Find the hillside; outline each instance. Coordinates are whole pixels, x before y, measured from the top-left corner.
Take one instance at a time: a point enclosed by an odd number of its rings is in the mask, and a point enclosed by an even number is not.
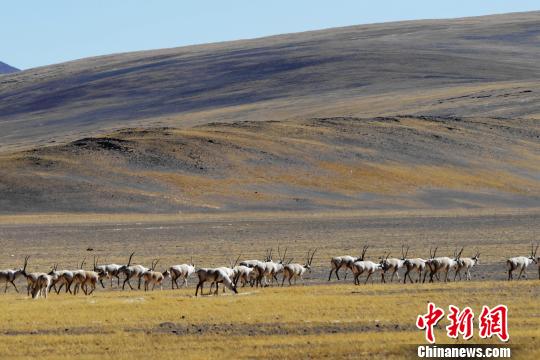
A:
[[[23,71],[0,77],[0,213],[65,212],[108,212],[175,213],[179,211],[406,209],[540,207],[540,201],[540,35],[540,11],[463,19],[415,21],[358,26],[232,42],[97,57]]]
[[[540,75],[540,11],[462,19],[414,21],[357,26],[239,41],[96,57],[27,70],[0,78],[0,150],[34,146],[52,141],[62,142],[132,126],[165,126],[184,127],[217,121],[262,120],[283,120],[297,118],[344,116],[364,117],[403,114],[455,116],[482,116],[539,118],[540,110],[538,79]]]
[[[20,70],[16,68],[5,63],[0,61],[0,74],[5,74],[17,72]]]
[[[536,121],[523,119],[511,121],[482,118],[476,119],[398,116],[378,118],[322,118],[299,121],[239,122],[231,124],[210,124],[189,129],[159,128],[125,129],[100,138],[86,138],[70,143],[0,157],[0,210],[19,212],[52,211],[59,212],[105,212],[114,211],[139,212],[356,209],[398,209],[478,207],[521,207],[540,206],[540,129]]]

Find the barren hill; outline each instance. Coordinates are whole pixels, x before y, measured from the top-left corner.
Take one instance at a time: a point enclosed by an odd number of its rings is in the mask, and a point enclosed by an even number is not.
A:
[[[0,86],[0,212],[157,212],[246,210],[399,209],[470,207],[540,207],[540,61],[540,12],[533,12],[462,19],[414,21],[349,27],[250,40],[90,58],[1,76]]]
[[[539,117],[540,110],[538,78],[540,73],[540,11],[462,19],[413,21],[357,26],[239,41],[97,57],[33,69],[1,77],[0,82],[0,143],[3,148],[69,140],[124,127],[141,126],[187,126],[215,121],[272,120],[328,116],[375,116],[401,114],[460,116]]]

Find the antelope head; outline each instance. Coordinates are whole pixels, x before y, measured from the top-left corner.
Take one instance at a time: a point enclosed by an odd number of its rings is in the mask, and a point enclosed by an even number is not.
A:
[[[432,254],[432,250],[430,246],[430,248],[429,252],[430,250],[429,260],[431,260],[435,258],[437,249],[439,248],[437,247],[436,246],[434,250]]]
[[[316,247],[313,251],[312,253],[310,248],[308,251],[307,256],[306,263],[304,266],[310,273],[311,271],[311,267],[312,261],[316,251],[317,251],[317,249]]]
[[[362,253],[360,257],[355,260],[359,261],[364,261],[365,255],[369,246],[367,245],[366,244],[363,248]]]
[[[285,263],[285,259],[287,251],[287,249],[286,247],[283,254],[281,254],[279,245],[278,247],[278,251],[279,259],[278,263],[280,264],[284,264]]]
[[[479,261],[480,252],[477,250],[475,254],[472,258],[474,261],[476,265]]]
[[[49,275],[53,275],[55,274],[57,270],[58,264],[54,264],[51,270],[48,274]]]
[[[537,245],[535,248],[533,244],[531,244],[531,256],[529,257],[533,262],[537,264],[538,263],[537,252],[540,245],[540,244],[537,244]]]
[[[401,260],[406,260],[407,256],[408,256],[409,247],[408,245],[405,251],[404,249],[404,245],[402,245],[402,250],[401,248],[402,255]]]

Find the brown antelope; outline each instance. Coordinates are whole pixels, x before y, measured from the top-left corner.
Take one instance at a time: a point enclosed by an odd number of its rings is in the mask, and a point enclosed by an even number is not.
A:
[[[143,273],[144,287],[144,291],[148,291],[150,283],[152,286],[152,291],[156,287],[154,286],[159,285],[161,290],[163,290],[163,280],[171,275],[167,269],[163,272],[155,271],[156,266],[160,259],[156,259],[156,260],[152,262],[152,265],[150,270]]]
[[[304,285],[305,284],[303,276],[306,272],[311,273],[311,266],[313,258],[317,249],[316,247],[312,252],[308,250],[306,261],[304,265],[296,263],[293,264],[289,263],[284,266],[282,282],[281,286],[283,286],[285,279],[287,279],[290,287],[291,283],[291,279],[294,279],[294,284],[296,284],[296,281],[299,277],[302,281]]]
[[[526,268],[533,263],[538,264],[538,260],[536,256],[539,245],[537,245],[535,249],[533,244],[531,244],[531,253],[529,257],[524,256],[520,256],[511,258],[506,261],[507,265],[508,273],[508,279],[509,281],[513,279],[513,271],[518,270],[519,268],[520,272],[518,277],[518,281],[521,278],[522,274],[525,274],[525,278],[527,278],[526,272]]]
[[[18,294],[18,289],[15,284],[16,279],[22,276],[22,277],[26,277],[26,269],[29,256],[26,256],[25,259],[23,267],[18,269],[12,269],[0,270],[0,282],[4,281],[5,283],[5,291],[3,292],[7,292],[8,284],[11,284]]]
[[[216,283],[216,289],[213,295],[218,295],[218,288],[217,284],[222,283],[231,290],[235,293],[237,293],[236,287],[233,283],[227,272],[220,268],[211,269],[209,268],[201,268],[196,271],[199,281],[197,285],[196,290],[195,296],[198,296],[199,287],[201,291],[201,296],[203,293],[203,287],[205,282]]]
[[[72,293],[71,289],[71,285],[73,281],[73,272],[68,270],[63,270],[57,271],[57,265],[57,263],[49,273],[52,277],[52,286],[58,295],[60,291],[65,285],[65,293]],[[57,285],[61,285],[58,288]]]
[[[454,278],[454,281],[456,281],[456,276],[460,275],[459,276],[460,281],[462,279],[461,274],[461,270],[465,269],[466,280],[471,280],[471,276],[470,269],[477,265],[479,261],[480,252],[478,250],[472,258],[465,257],[467,258],[460,258],[458,261],[457,267]]]
[[[81,269],[73,272],[74,277],[73,281],[75,285],[73,293],[75,296],[78,292],[80,287],[82,289],[85,295],[91,295],[95,290],[97,284],[99,280],[99,274],[94,271],[88,271],[83,269],[84,263],[84,259],[81,265]],[[94,269],[96,265],[96,260],[94,257]]]

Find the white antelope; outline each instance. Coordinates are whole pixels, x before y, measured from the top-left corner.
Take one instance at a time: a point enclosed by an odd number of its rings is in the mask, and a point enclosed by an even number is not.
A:
[[[354,262],[352,266],[352,270],[354,277],[354,283],[359,286],[359,278],[363,273],[367,273],[366,279],[364,284],[368,284],[367,283],[372,274],[376,272],[381,272],[381,282],[385,282],[384,273],[385,266],[384,265],[384,261],[388,258],[383,255],[380,262],[378,263],[366,260],[361,260]],[[365,251],[362,255],[365,256]],[[367,249],[367,245],[365,248]]]
[[[302,265],[303,264],[293,263],[294,264],[289,263],[284,266],[282,282],[281,286],[283,286],[286,279],[288,280],[289,285],[291,285],[291,279],[293,279],[295,285],[298,278],[300,278],[304,285],[304,279],[303,277],[306,272],[311,273],[311,266],[313,258],[317,249],[316,247],[312,252],[308,250],[306,261],[306,263]]]
[[[233,268],[235,274],[234,283],[237,287],[239,280],[241,283],[243,288],[247,284],[252,282],[256,280],[256,276],[255,271],[254,269],[243,265],[238,265]]]
[[[478,264],[479,260],[480,253],[478,250],[475,255],[471,258],[466,257],[464,258],[459,258],[458,263],[454,278],[454,282],[456,280],[456,276],[460,275],[459,276],[460,281],[462,279],[461,274],[461,270],[465,269],[466,280],[471,280],[471,276],[470,269],[471,269]]]
[[[345,267],[345,271],[344,280],[347,276],[347,269],[352,270],[353,263],[357,261],[363,261],[366,252],[368,247],[364,246],[361,257],[354,257],[349,255],[333,257],[331,260],[331,269],[329,274],[328,281],[332,280],[331,279],[332,273],[336,272],[335,273],[337,279],[340,280],[338,272],[341,268]]]
[[[447,257],[435,257],[435,255],[437,248],[435,248],[435,251],[431,258],[429,262],[430,270],[430,278],[429,282],[433,282],[433,275],[440,273],[444,273],[445,277],[444,282],[448,282],[448,277],[449,273],[452,269],[457,271],[458,262],[463,251],[463,247],[458,254],[457,251],[457,247],[454,253],[453,258]]]
[[[404,248],[403,244],[401,249],[402,257],[400,258],[387,258],[390,254],[389,253],[384,261],[383,266],[385,270],[384,269],[384,273],[389,272],[387,271],[392,271],[392,275],[390,281],[391,282],[393,282],[393,279],[396,274],[397,276],[398,282],[400,282],[399,269],[401,269],[404,265],[405,259],[406,261],[406,257],[408,254],[409,248],[408,246],[405,252]]]
[[[269,283],[268,279],[270,279],[270,283],[273,284],[274,280],[278,283],[277,275],[281,274],[284,269],[284,265],[283,265],[287,251],[287,248],[285,248],[284,252],[285,253],[281,254],[279,245],[278,248],[278,252],[279,258],[278,262],[272,261],[272,250],[271,248],[265,263],[265,268],[263,272],[263,275],[266,281],[267,287]]]
[[[111,264],[97,265],[99,257],[97,258],[95,268],[94,266],[94,271],[101,275],[99,281],[103,288],[106,288],[102,280],[106,278],[110,279],[110,286],[112,289],[113,283],[113,278],[117,278],[117,286],[120,287],[120,268],[123,266],[116,264]]]
[[[255,260],[245,260],[239,263],[240,266],[245,266],[253,269],[253,275],[254,281],[252,282],[252,286],[254,285],[258,287],[258,286],[262,286],[262,282],[266,268],[266,263],[268,252],[266,255],[265,261]]]
[[[17,293],[19,292],[17,286],[16,288],[15,281],[20,277],[26,277],[26,269],[29,256],[26,256],[25,259],[23,267],[18,269],[12,269],[0,270],[0,282],[3,281],[5,282],[5,291],[3,292],[7,292],[8,284],[11,284],[15,289]]]
[[[122,286],[122,290],[124,291],[126,282],[132,291],[134,289],[129,281],[133,278],[138,278],[138,288],[140,291],[142,279],[142,275],[149,269],[141,265],[131,265],[132,256],[136,253],[132,252],[129,258],[127,265],[123,265],[119,270],[119,273],[123,273],[125,275],[125,279]]]
[[[148,291],[150,284],[152,284],[152,289],[153,291],[156,285],[160,286],[160,290],[163,290],[163,280],[171,275],[167,269],[163,272],[155,271],[156,266],[160,259],[158,259],[152,262],[151,269],[143,274],[144,286],[144,291]]]
[[[178,279],[182,279],[185,288],[188,284],[188,279],[195,271],[195,266],[193,262],[192,257],[190,263],[191,264],[185,264],[170,266],[169,270],[171,277],[171,288],[174,289],[175,284],[177,289],[179,288]]]
[[[218,295],[218,284],[223,283],[224,285],[235,293],[237,293],[236,287],[229,276],[226,271],[221,268],[213,268],[215,269],[207,268],[201,268],[196,271],[199,281],[197,285],[196,290],[195,296],[198,296],[199,287],[201,291],[201,295],[203,295],[203,287],[205,282],[216,283],[216,289],[214,295]]]
[[[518,275],[518,280],[521,278],[522,274],[525,274],[525,278],[527,278],[526,272],[526,268],[533,263],[538,264],[538,259],[536,256],[539,245],[537,245],[535,249],[533,244],[531,244],[531,253],[529,257],[524,256],[520,256],[511,258],[506,261],[507,265],[508,273],[508,280],[513,280],[513,271],[520,270],[519,277]],[[540,269],[539,272],[540,275]]]
[[[53,278],[51,275],[45,274],[41,274],[36,280],[33,284],[31,291],[32,298],[35,299],[39,298],[40,296],[45,298],[46,299],[50,290],[51,286],[52,286]]]

